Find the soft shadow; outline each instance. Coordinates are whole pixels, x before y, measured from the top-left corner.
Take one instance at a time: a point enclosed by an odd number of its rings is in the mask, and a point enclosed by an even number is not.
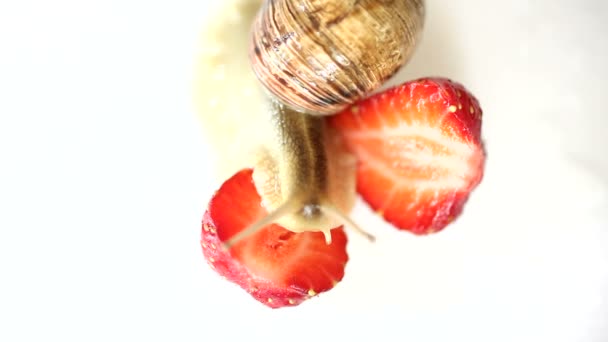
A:
[[[448,10],[443,4],[443,0],[426,0],[426,7],[427,9],[425,22],[421,38],[417,48],[409,62],[393,77],[381,88],[384,89],[411,80],[422,77],[438,76],[447,77],[456,80],[463,79],[465,72],[462,61],[462,53],[458,45],[457,30]]]

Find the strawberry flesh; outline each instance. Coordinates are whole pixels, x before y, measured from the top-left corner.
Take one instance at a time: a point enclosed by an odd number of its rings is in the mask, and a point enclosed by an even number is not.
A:
[[[242,239],[227,250],[222,244],[241,231],[268,214],[253,182],[251,169],[244,169],[227,180],[214,195],[204,216],[201,243],[204,256],[212,268],[227,279],[239,285],[257,300],[270,307],[275,308],[298,305],[305,300],[332,288],[343,278],[345,265],[348,260],[346,249],[347,239],[342,227],[331,230],[332,244],[326,244],[324,235],[320,232],[294,233],[276,224],[268,225],[252,235]]]
[[[470,194],[482,179],[485,159],[485,153],[481,136],[482,111],[477,100],[462,85],[443,78],[426,78],[409,82],[368,98],[341,113],[329,118],[329,122],[343,137],[348,149],[358,158],[357,175],[357,190],[366,202],[386,220],[398,228],[420,235],[440,231],[460,215]]]

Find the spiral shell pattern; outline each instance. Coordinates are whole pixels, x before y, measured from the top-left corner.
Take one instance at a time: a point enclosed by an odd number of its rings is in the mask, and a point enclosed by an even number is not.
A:
[[[411,56],[423,26],[424,16],[424,0],[267,0],[259,12],[253,25],[250,57],[253,70],[266,89],[279,100],[297,110],[318,115],[334,114],[374,91],[396,72]]]

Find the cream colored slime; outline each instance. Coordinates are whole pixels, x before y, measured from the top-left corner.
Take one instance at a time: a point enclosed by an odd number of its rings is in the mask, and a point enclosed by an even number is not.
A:
[[[271,146],[273,132],[267,108],[265,95],[249,64],[248,51],[250,27],[262,0],[225,0],[215,8],[216,13],[209,15],[200,42],[201,54],[197,57],[198,65],[195,93],[196,102],[203,129],[215,160],[212,165],[216,175],[215,182],[222,182],[244,167],[254,167],[256,152],[263,146]]]

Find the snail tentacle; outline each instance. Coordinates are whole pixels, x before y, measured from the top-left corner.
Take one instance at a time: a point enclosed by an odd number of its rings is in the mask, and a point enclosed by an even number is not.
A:
[[[228,249],[240,241],[254,234],[266,226],[275,222],[279,218],[287,214],[295,211],[297,202],[295,201],[288,201],[282,205],[275,211],[265,216],[248,227],[236,234],[224,243],[224,247]]]

